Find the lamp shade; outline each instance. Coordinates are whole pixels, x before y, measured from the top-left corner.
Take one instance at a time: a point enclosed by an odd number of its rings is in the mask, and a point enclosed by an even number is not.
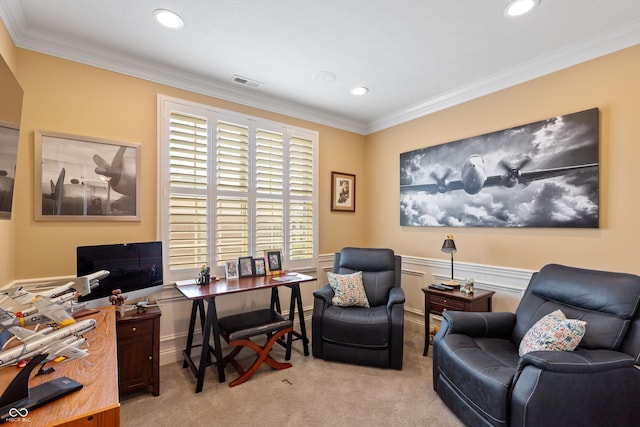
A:
[[[442,247],[441,251],[444,253],[452,253],[452,254],[457,252],[457,249],[452,235],[447,235]]]

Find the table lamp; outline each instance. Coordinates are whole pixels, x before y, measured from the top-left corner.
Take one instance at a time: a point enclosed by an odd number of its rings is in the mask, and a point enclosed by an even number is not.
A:
[[[454,279],[453,253],[458,252],[452,235],[447,235],[445,240],[442,246],[441,251],[444,253],[451,253],[451,280],[447,282],[443,282],[443,284],[448,285],[454,287],[458,287],[460,286]]]

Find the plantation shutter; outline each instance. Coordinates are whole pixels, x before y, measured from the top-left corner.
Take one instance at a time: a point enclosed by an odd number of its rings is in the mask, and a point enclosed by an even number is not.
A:
[[[181,113],[172,112],[170,116],[169,131],[169,214],[170,218],[169,235],[169,264],[171,269],[192,268],[208,263],[207,214],[207,119]]]
[[[248,256],[262,257],[269,250],[282,250],[284,269],[303,269],[315,267],[317,246],[317,201],[315,161],[318,135],[314,132],[232,112],[226,112],[198,104],[161,98],[163,125],[160,130],[161,148],[159,155],[160,195],[159,222],[162,239],[168,249],[167,261],[171,280],[192,279],[202,265],[209,265],[217,275],[222,273],[225,262]]]
[[[218,265],[222,264],[226,261],[245,256],[249,253],[249,128],[245,126],[221,121],[217,121],[216,158],[216,189],[217,193],[216,208],[216,261]]]
[[[255,159],[256,199],[255,231],[256,235],[256,256],[261,256],[267,250],[284,248],[284,205],[283,201],[284,191],[284,135],[280,133],[257,129],[256,134],[256,155]]]
[[[291,260],[313,258],[313,252],[313,171],[313,140],[297,137],[291,137],[290,142],[289,167],[289,192],[290,196],[289,219],[289,244],[290,252],[289,256]]]

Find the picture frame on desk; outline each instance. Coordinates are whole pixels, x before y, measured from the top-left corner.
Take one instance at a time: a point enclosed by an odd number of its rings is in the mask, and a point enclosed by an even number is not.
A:
[[[238,258],[239,273],[239,277],[250,277],[254,276],[254,264],[253,257],[249,256],[247,257],[242,257]]]
[[[238,270],[238,264],[236,260],[232,261],[226,261],[225,264],[225,275],[226,279],[236,279],[239,277]]]
[[[254,276],[266,276],[265,258],[256,258],[253,260],[254,266],[253,270],[254,272]]]
[[[282,257],[281,250],[269,250],[265,252],[265,262],[267,270],[267,274],[271,275],[279,273],[282,269]]]

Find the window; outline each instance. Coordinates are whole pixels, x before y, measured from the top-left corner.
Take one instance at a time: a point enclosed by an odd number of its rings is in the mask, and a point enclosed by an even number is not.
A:
[[[317,136],[315,132],[161,96],[159,100],[161,116],[159,170],[161,185],[159,224],[167,253],[166,257],[172,280],[192,276],[195,269],[204,264],[223,268],[224,262],[246,256],[262,256],[266,250],[282,249],[285,268],[315,267],[316,249],[316,210],[315,167]]]

